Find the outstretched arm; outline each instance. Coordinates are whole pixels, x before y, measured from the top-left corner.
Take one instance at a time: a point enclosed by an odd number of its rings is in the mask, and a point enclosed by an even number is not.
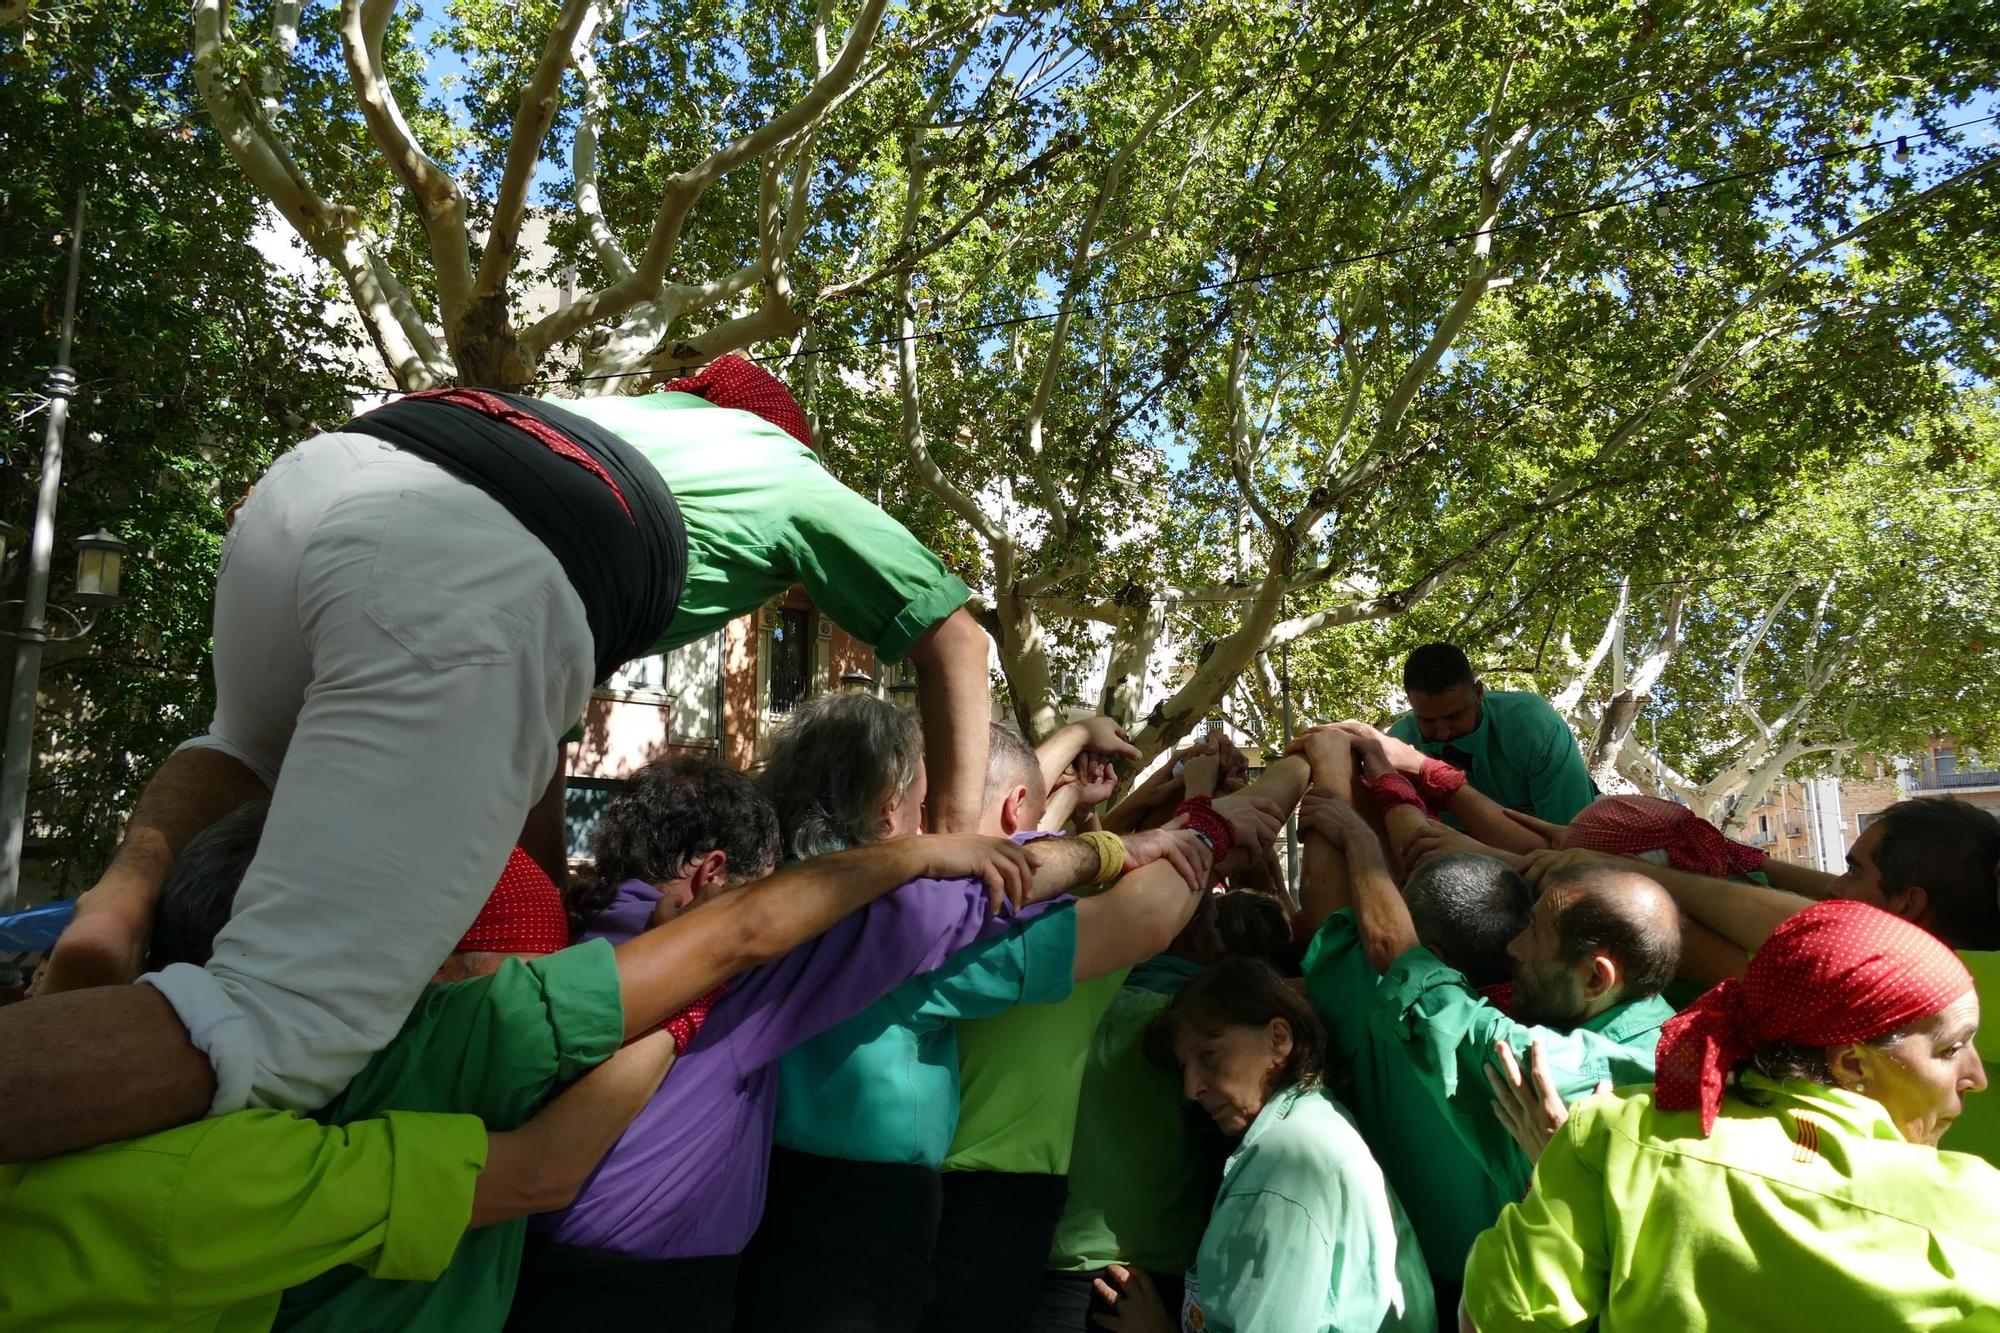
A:
[[[934,625],[915,641],[907,655],[918,672],[918,705],[924,737],[929,783],[927,830],[938,833],[973,832],[979,825],[988,761],[989,692],[988,661],[990,638],[962,607]]]
[[[1577,849],[1531,855],[1522,867],[1524,876],[1536,891],[1548,875],[1563,868],[1603,861],[1650,877],[1663,886],[1685,915],[1744,950],[1756,951],[1779,924],[1812,904],[1810,899],[1783,890],[1707,877],[1636,859],[1612,857]]]
[[[1081,754],[1090,753],[1104,758],[1136,760],[1140,753],[1114,718],[1102,715],[1065,725],[1035,747],[1045,789],[1053,790],[1059,778]]]
[[[672,1036],[657,1031],[625,1047],[550,1102],[517,1130],[489,1133],[487,1160],[475,1186],[469,1229],[567,1207],[634,1118],[656,1092],[676,1057]]]
[[[1186,875],[1171,860],[1158,859],[1124,875],[1107,892],[1080,900],[1076,907],[1077,938],[1074,977],[1079,982],[1135,965],[1167,949],[1194,913],[1211,870],[1206,846],[1188,831],[1159,831],[1152,835],[1177,840],[1180,856],[1193,866],[1200,888],[1192,889]]]
[[[46,996],[65,991],[132,982],[141,972],[159,892],[167,873],[189,840],[237,807],[270,794],[251,768],[217,748],[193,748],[176,751],[163,763],[140,795],[112,861],[92,888],[78,898],[75,917],[53,950],[39,993]]]
[[[924,835],[889,839],[808,860],[748,886],[719,895],[618,946],[617,952],[628,1039],[652,1028],[741,971],[782,956],[885,893],[915,879],[981,879],[998,901],[1025,902],[1042,872],[1037,870],[1026,847],[1003,838],[972,835]],[[1045,873],[1052,884],[1061,873],[1053,868]]]

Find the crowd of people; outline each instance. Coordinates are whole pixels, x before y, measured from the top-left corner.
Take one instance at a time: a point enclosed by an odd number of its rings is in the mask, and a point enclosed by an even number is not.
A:
[[[1488,690],[1460,649],[1427,644],[1405,663],[1406,714],[1312,726],[1255,773],[1226,740],[1202,738],[1133,783],[1139,753],[1112,718],[1075,721],[1034,744],[989,718],[986,641],[958,581],[915,538],[821,467],[806,418],[775,377],[729,357],[652,395],[564,403],[465,389],[408,396],[285,454],[234,513],[216,585],[214,721],[155,774],[28,999],[0,1010],[0,1329],[636,1329],[944,1333],[1632,1329],[2000,1329],[2000,1119],[1975,1042],[1983,999],[2000,995],[2000,821],[1952,799],[1905,800],[1866,828],[1839,877],[1775,862],[1668,801],[1597,794],[1563,720],[1537,695]],[[593,687],[629,658],[689,641],[795,583],[884,659],[915,663],[915,710],[854,691],[801,704],[752,773],[684,755],[639,770],[602,812],[578,870],[564,856],[561,746]],[[1297,885],[1273,853],[1291,820]]]

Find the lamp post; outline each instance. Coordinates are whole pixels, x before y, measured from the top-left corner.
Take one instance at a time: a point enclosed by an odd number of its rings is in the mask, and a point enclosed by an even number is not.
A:
[[[15,633],[15,662],[6,732],[5,764],[0,764],[0,913],[12,910],[18,895],[40,665],[46,634],[49,575],[54,542],[54,524],[69,403],[77,382],[69,364],[82,249],[85,196],[80,188],[75,211],[58,354],[47,381],[48,416],[36,507],[29,537],[21,617]]]

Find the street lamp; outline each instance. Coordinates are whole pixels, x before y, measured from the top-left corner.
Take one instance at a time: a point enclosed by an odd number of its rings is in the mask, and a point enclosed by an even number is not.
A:
[[[105,529],[101,529],[76,539],[74,543],[78,551],[78,565],[73,600],[80,605],[93,608],[103,608],[119,603],[122,559],[130,550],[129,545]]]

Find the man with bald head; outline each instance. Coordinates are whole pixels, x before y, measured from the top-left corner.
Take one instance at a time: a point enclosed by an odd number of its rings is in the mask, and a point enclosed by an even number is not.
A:
[[[1658,1031],[1674,1011],[1658,994],[1677,971],[1680,948],[1679,916],[1670,896],[1645,875],[1601,863],[1546,877],[1526,928],[1508,945],[1513,986],[1506,1010],[1421,944],[1406,903],[1387,874],[1355,877],[1352,892],[1365,952],[1384,973],[1369,1002],[1371,1027],[1381,1040],[1403,1048],[1422,1083],[1505,1198],[1520,1198],[1528,1189],[1534,1167],[1494,1114],[1486,1069],[1503,1044],[1525,1069],[1531,1045],[1564,1102],[1574,1101],[1607,1080],[1615,1086],[1652,1083]],[[1335,796],[1315,791],[1300,812],[1302,826],[1360,835],[1367,829]]]

